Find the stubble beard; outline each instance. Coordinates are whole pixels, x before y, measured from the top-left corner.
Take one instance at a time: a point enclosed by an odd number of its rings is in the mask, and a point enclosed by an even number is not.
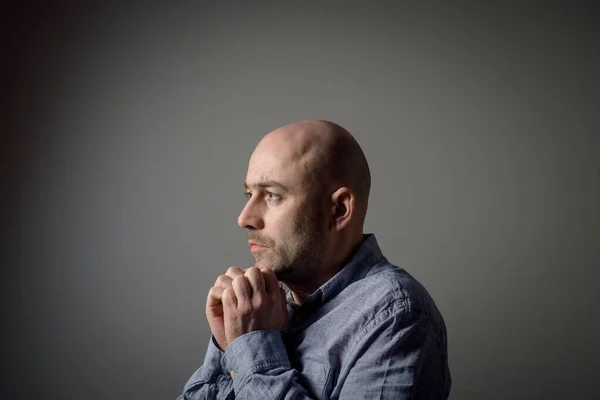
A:
[[[323,261],[325,242],[325,238],[323,232],[323,228],[319,225],[320,220],[316,214],[307,213],[302,216],[294,233],[290,236],[281,238],[281,245],[277,247],[270,247],[267,251],[276,253],[270,257],[256,254],[255,258],[256,264],[270,268],[281,282],[285,283],[298,284],[309,280],[314,273],[321,265]]]

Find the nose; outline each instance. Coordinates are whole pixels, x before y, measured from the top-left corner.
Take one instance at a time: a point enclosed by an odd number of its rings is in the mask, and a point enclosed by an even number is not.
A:
[[[238,217],[238,224],[241,228],[252,229],[261,229],[265,226],[262,218],[260,214],[259,206],[253,202],[253,199],[250,199],[246,204]]]

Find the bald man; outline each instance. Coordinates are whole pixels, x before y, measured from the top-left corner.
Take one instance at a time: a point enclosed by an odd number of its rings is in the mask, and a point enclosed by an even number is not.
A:
[[[447,341],[445,324],[434,302],[423,286],[404,270],[389,263],[382,253],[373,234],[363,234],[370,187],[370,172],[365,156],[352,135],[339,125],[322,120],[299,122],[276,129],[261,140],[250,159],[245,185],[247,202],[238,218],[238,225],[248,230],[248,242],[256,264],[245,271],[233,266],[217,279],[207,296],[206,315],[212,334],[203,364],[186,383],[181,399],[446,399],[449,395],[451,380],[447,362]]]

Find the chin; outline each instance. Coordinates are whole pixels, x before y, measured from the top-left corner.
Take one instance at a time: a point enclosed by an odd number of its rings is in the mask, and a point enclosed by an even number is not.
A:
[[[255,261],[254,266],[260,268],[265,268],[273,270],[273,269],[270,264],[267,260],[256,260],[255,258]]]

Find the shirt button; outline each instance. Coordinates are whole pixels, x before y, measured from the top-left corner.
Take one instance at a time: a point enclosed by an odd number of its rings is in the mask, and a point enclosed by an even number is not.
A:
[[[232,370],[228,372],[230,373],[232,379],[235,379],[236,375],[235,371]]]

